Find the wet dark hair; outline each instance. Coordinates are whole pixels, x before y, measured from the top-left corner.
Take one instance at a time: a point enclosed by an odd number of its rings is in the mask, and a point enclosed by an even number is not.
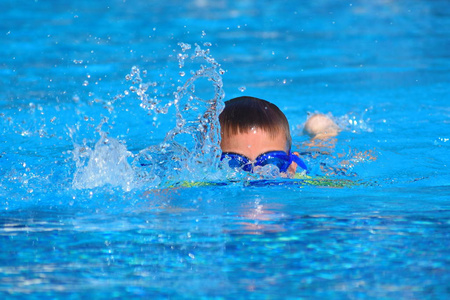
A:
[[[225,102],[225,107],[219,117],[221,129],[223,135],[229,135],[248,132],[253,128],[259,128],[267,132],[271,138],[274,138],[280,134],[285,134],[288,150],[290,150],[292,141],[290,133],[289,124],[285,115],[277,106],[265,100],[253,97],[243,96],[229,100]]]

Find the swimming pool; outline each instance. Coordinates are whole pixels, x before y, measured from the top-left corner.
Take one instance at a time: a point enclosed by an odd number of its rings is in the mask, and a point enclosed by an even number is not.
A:
[[[297,1],[173,1],[159,2],[134,0],[53,2],[55,1],[1,1],[0,96],[0,294],[1,298],[200,298],[258,299],[295,298],[443,299],[450,295],[450,197],[449,178],[450,113],[449,4],[445,1],[316,1],[302,5]],[[176,114],[174,98],[185,93],[212,100],[220,106],[223,91],[226,99],[247,94],[272,101],[286,113],[292,127],[294,147],[301,151],[307,138],[300,133],[309,112],[331,113],[343,128],[330,155],[307,160],[312,176],[327,174],[319,166],[346,167],[343,173],[327,175],[329,179],[342,184],[335,188],[282,179],[253,180],[244,177],[228,182],[216,167],[214,159],[216,137],[212,126],[206,159],[188,146],[198,146],[195,136]],[[211,107],[199,100],[187,103],[189,108],[179,105],[182,120],[195,120],[198,112]],[[187,80],[198,77],[195,91],[182,86]],[[189,158],[194,162],[175,172],[171,169]],[[167,139],[168,131],[176,130],[179,144]],[[141,169],[140,161],[166,162]],[[207,185],[185,183],[191,181],[214,183]],[[205,78],[196,72],[205,67]]]

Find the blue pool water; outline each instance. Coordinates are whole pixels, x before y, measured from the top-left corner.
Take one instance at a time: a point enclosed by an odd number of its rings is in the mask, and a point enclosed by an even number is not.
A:
[[[450,104],[450,6],[448,1],[289,1],[220,0],[154,1],[122,0],[100,1],[0,0],[0,9],[0,226],[0,298],[109,299],[113,298],[210,299],[444,299],[450,296]],[[343,129],[328,154],[306,159],[313,179],[310,183],[278,178],[250,178],[243,174],[231,174],[217,167],[217,118],[223,100],[247,94],[272,101],[286,113],[292,128],[294,149],[307,151],[307,140],[301,129],[309,113],[319,112],[331,114]],[[210,112],[205,141],[195,134],[199,125],[198,116]],[[326,176],[335,187],[314,180]]]

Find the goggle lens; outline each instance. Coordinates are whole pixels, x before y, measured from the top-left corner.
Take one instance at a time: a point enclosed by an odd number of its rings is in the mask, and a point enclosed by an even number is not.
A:
[[[248,172],[252,172],[255,165],[256,166],[275,165],[282,172],[286,172],[292,162],[291,153],[287,154],[282,151],[272,151],[260,154],[253,163],[251,160],[245,156],[236,153],[232,153],[228,152],[222,153],[221,160],[227,159],[230,168],[237,169],[242,169]]]

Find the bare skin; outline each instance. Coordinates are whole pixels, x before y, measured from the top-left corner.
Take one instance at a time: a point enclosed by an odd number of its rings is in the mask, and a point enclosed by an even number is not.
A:
[[[221,146],[222,152],[231,152],[243,155],[254,161],[259,155],[269,151],[283,151],[288,153],[287,145],[285,136],[281,134],[274,137],[271,137],[269,133],[259,128],[253,128],[247,132],[240,132],[236,134],[231,134],[222,132]],[[312,145],[309,146],[320,146],[316,144],[335,136],[339,134],[339,128],[336,123],[327,116],[322,114],[315,114],[305,122],[304,132],[310,136]],[[297,164],[294,161],[289,168],[287,173],[291,175],[296,173]]]
[[[243,155],[254,161],[259,155],[269,151],[283,151],[288,153],[289,149],[287,149],[286,144],[287,144],[285,136],[281,134],[275,137],[271,137],[268,132],[265,131],[258,128],[252,128],[250,131],[242,133],[232,134],[226,134],[222,133],[221,148],[223,152],[231,152]],[[292,163],[287,172],[294,175],[297,167],[297,163]]]
[[[326,139],[337,136],[340,130],[338,125],[329,117],[323,114],[315,114],[309,118],[306,122],[303,130],[305,134],[309,135],[312,140],[319,139]]]
[[[303,132],[311,138],[309,140],[304,142],[303,145],[305,148],[314,149],[324,154],[333,149],[337,140],[335,137],[339,134],[340,130],[339,126],[327,115],[318,113],[313,115],[308,118],[304,125]]]
[[[304,126],[303,132],[309,136],[310,140],[303,143],[303,146],[311,150],[315,150],[317,154],[313,154],[313,158],[316,158],[319,154],[326,154],[331,155],[337,141],[336,137],[341,130],[337,124],[328,116],[324,114],[315,114],[309,117]],[[348,168],[353,166],[354,164],[353,160],[376,160],[376,159],[371,150],[363,152],[356,152],[350,159],[342,160],[340,163],[342,167],[340,168],[334,168],[328,169],[324,166],[320,166],[323,172],[328,175],[336,174],[336,172],[340,172],[345,173]],[[340,159],[347,154],[337,154],[337,158]]]

